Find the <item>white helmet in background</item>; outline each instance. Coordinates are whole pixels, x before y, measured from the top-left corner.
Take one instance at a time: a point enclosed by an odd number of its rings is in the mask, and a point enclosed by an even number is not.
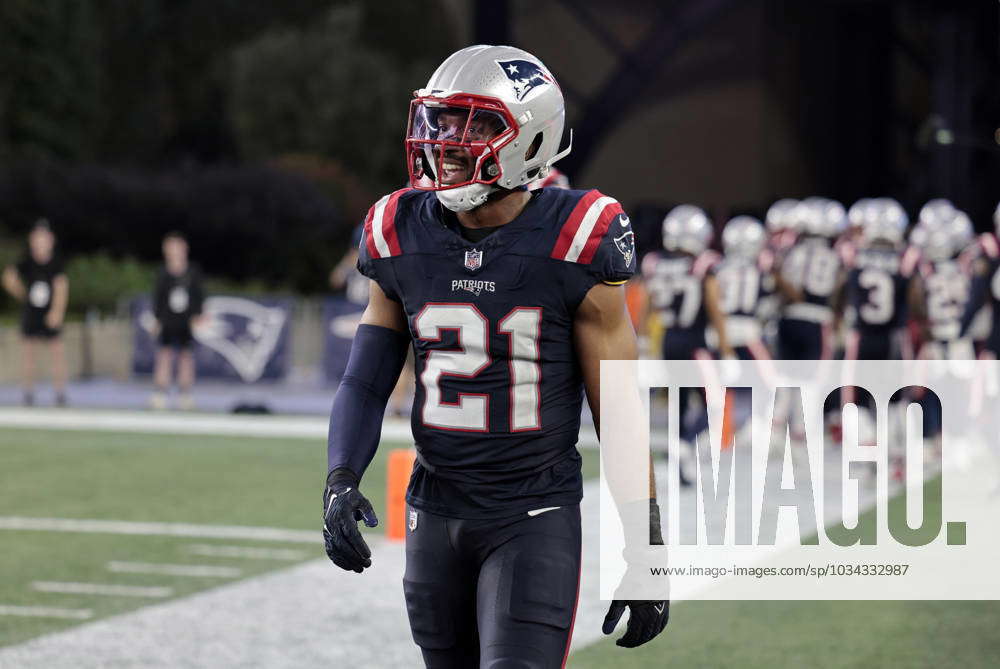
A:
[[[872,201],[868,217],[862,229],[862,238],[868,244],[880,241],[898,245],[903,242],[909,222],[907,214],[901,204],[893,198],[879,198]]]
[[[795,229],[795,220],[793,216],[794,211],[799,203],[798,199],[784,198],[778,200],[771,205],[768,210],[765,217],[766,225],[769,232],[774,233],[787,229]]]
[[[465,48],[449,56],[431,76],[425,87],[414,92],[405,142],[411,186],[415,189],[436,191],[439,201],[451,211],[468,211],[483,204],[492,192],[502,189],[512,189],[546,176],[553,163],[569,153],[570,148],[559,151],[565,117],[563,95],[553,76],[536,56],[515,47],[479,45]]]
[[[847,219],[843,205],[836,201],[821,197],[810,197],[803,200],[796,209],[796,217],[801,221],[802,231],[806,234],[832,239],[840,235],[846,227]]]
[[[667,214],[663,221],[663,247],[669,251],[681,251],[696,255],[705,251],[708,247],[712,237],[712,224],[704,210],[694,205],[683,204],[675,207]]]
[[[723,230],[721,239],[724,252],[727,256],[734,256],[746,259],[754,259],[760,254],[766,242],[764,227],[756,217],[741,215],[730,219],[726,224]]]
[[[942,225],[951,220],[956,210],[953,204],[950,200],[943,198],[936,198],[930,200],[923,205],[918,215],[918,224],[921,225],[933,226]]]
[[[876,200],[872,198],[861,198],[851,205],[847,214],[850,228],[863,229],[868,221],[872,220],[876,206]]]

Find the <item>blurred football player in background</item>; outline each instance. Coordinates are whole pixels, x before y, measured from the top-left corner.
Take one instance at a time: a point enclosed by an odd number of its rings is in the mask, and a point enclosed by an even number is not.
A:
[[[971,326],[979,311],[985,307],[989,308],[991,317],[988,331],[983,339],[978,356],[982,359],[1000,359],[1000,203],[993,214],[994,232],[982,234],[978,240],[979,253],[971,262],[972,283],[969,298],[962,318],[961,337],[970,336]]]
[[[846,321],[848,329],[844,358],[866,360],[892,360],[913,356],[905,340],[905,327],[908,315],[907,307],[910,291],[910,280],[915,269],[915,263],[909,260],[904,263],[903,246],[909,219],[900,203],[890,198],[861,200],[850,209],[859,228],[858,249],[847,258],[847,276],[845,290]],[[860,212],[856,208],[859,203],[863,206]]]
[[[799,294],[785,305],[778,326],[778,350],[781,358],[792,360],[811,360],[830,359],[833,354],[833,336],[839,316],[834,311],[833,298],[844,282],[842,260],[834,245],[846,227],[846,213],[841,203],[821,197],[810,197],[800,202],[790,214],[799,233],[781,262],[781,276]]]
[[[722,235],[723,258],[718,265],[715,273],[718,281],[721,308],[726,317],[726,333],[729,344],[740,359],[765,359],[771,357],[763,341],[761,305],[778,290],[775,274],[775,254],[768,246],[764,227],[758,219],[750,216],[736,216],[726,223]],[[718,338],[713,329],[710,334],[713,340]]]
[[[170,232],[164,238],[162,244],[164,263],[157,276],[153,294],[153,311],[156,322],[155,329],[159,346],[156,355],[154,371],[155,390],[150,400],[150,406],[155,409],[166,409],[168,393],[173,382],[175,361],[177,366],[176,380],[179,393],[178,407],[187,410],[195,408],[191,390],[195,379],[194,342],[193,330],[201,321],[204,298],[204,293],[200,271],[189,262],[189,247],[186,239],[180,232]]]
[[[715,347],[724,358],[736,357],[727,337],[726,317],[720,303],[720,291],[715,271],[721,256],[708,248],[713,236],[712,222],[700,207],[684,203],[672,209],[664,219],[662,227],[663,252],[654,251],[647,254],[642,260],[642,275],[648,296],[648,309],[655,311],[664,329],[660,356],[665,360],[699,360],[706,374],[712,374],[712,366],[707,362],[713,359],[707,339],[707,327],[712,326]],[[682,485],[688,483],[693,475],[691,461],[695,436],[708,427],[708,418],[705,393],[688,387],[678,394],[679,435],[682,447],[680,464]]]
[[[935,220],[917,227],[922,230],[917,236],[921,245],[921,259],[915,281],[914,311],[923,324],[920,340],[921,346],[920,357],[932,359],[971,358],[971,349],[967,351],[962,339],[962,322],[969,296],[970,280],[959,261],[959,255],[973,239],[973,232],[968,218],[962,211],[954,210],[949,221]]]
[[[69,283],[61,260],[55,252],[56,239],[46,219],[39,219],[29,231],[27,251],[17,264],[4,269],[2,279],[4,288],[17,300],[23,303],[21,317],[22,353],[22,379],[23,403],[27,406],[33,405],[36,370],[37,348],[44,343],[48,344],[56,406],[65,406],[67,402],[66,394],[67,372],[64,344],[61,336],[69,295]]]

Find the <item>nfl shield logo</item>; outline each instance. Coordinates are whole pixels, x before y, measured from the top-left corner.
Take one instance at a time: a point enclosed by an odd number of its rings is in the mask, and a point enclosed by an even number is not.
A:
[[[464,264],[467,269],[471,270],[475,270],[481,267],[482,263],[483,252],[479,250],[474,249],[465,251],[465,257]]]
[[[409,511],[408,528],[411,532],[415,531],[417,527],[418,517],[418,511],[411,509]]]

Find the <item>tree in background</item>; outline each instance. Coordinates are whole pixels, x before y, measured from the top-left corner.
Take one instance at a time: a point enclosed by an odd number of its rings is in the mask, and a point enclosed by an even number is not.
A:
[[[414,41],[429,33],[419,30],[420,22],[436,21],[447,12],[432,12],[426,3],[410,16],[385,16],[380,39],[370,40],[370,33],[379,23],[379,17],[365,15],[384,3],[344,5],[329,12],[323,20],[309,26],[268,32],[234,52],[230,114],[238,145],[246,159],[257,160],[285,154],[317,154],[342,165],[351,174],[365,176],[373,196],[402,184],[406,178],[402,147],[408,104],[413,90],[422,84],[438,64],[440,53],[451,49],[446,38],[437,49],[420,48]]]
[[[0,149],[0,160],[52,158],[67,160],[88,160],[94,158],[97,148],[95,143],[104,110],[101,92],[102,79],[101,30],[94,0],[5,0],[0,5]]]

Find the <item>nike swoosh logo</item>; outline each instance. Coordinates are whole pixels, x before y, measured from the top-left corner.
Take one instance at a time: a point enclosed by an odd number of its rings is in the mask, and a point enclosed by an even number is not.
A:
[[[656,611],[658,615],[662,615],[662,614],[664,610],[665,606],[662,602],[660,605],[654,605],[653,607]]]
[[[561,507],[557,506],[552,507],[547,507],[528,511],[526,514],[532,517],[539,515],[543,513],[561,508]]]

